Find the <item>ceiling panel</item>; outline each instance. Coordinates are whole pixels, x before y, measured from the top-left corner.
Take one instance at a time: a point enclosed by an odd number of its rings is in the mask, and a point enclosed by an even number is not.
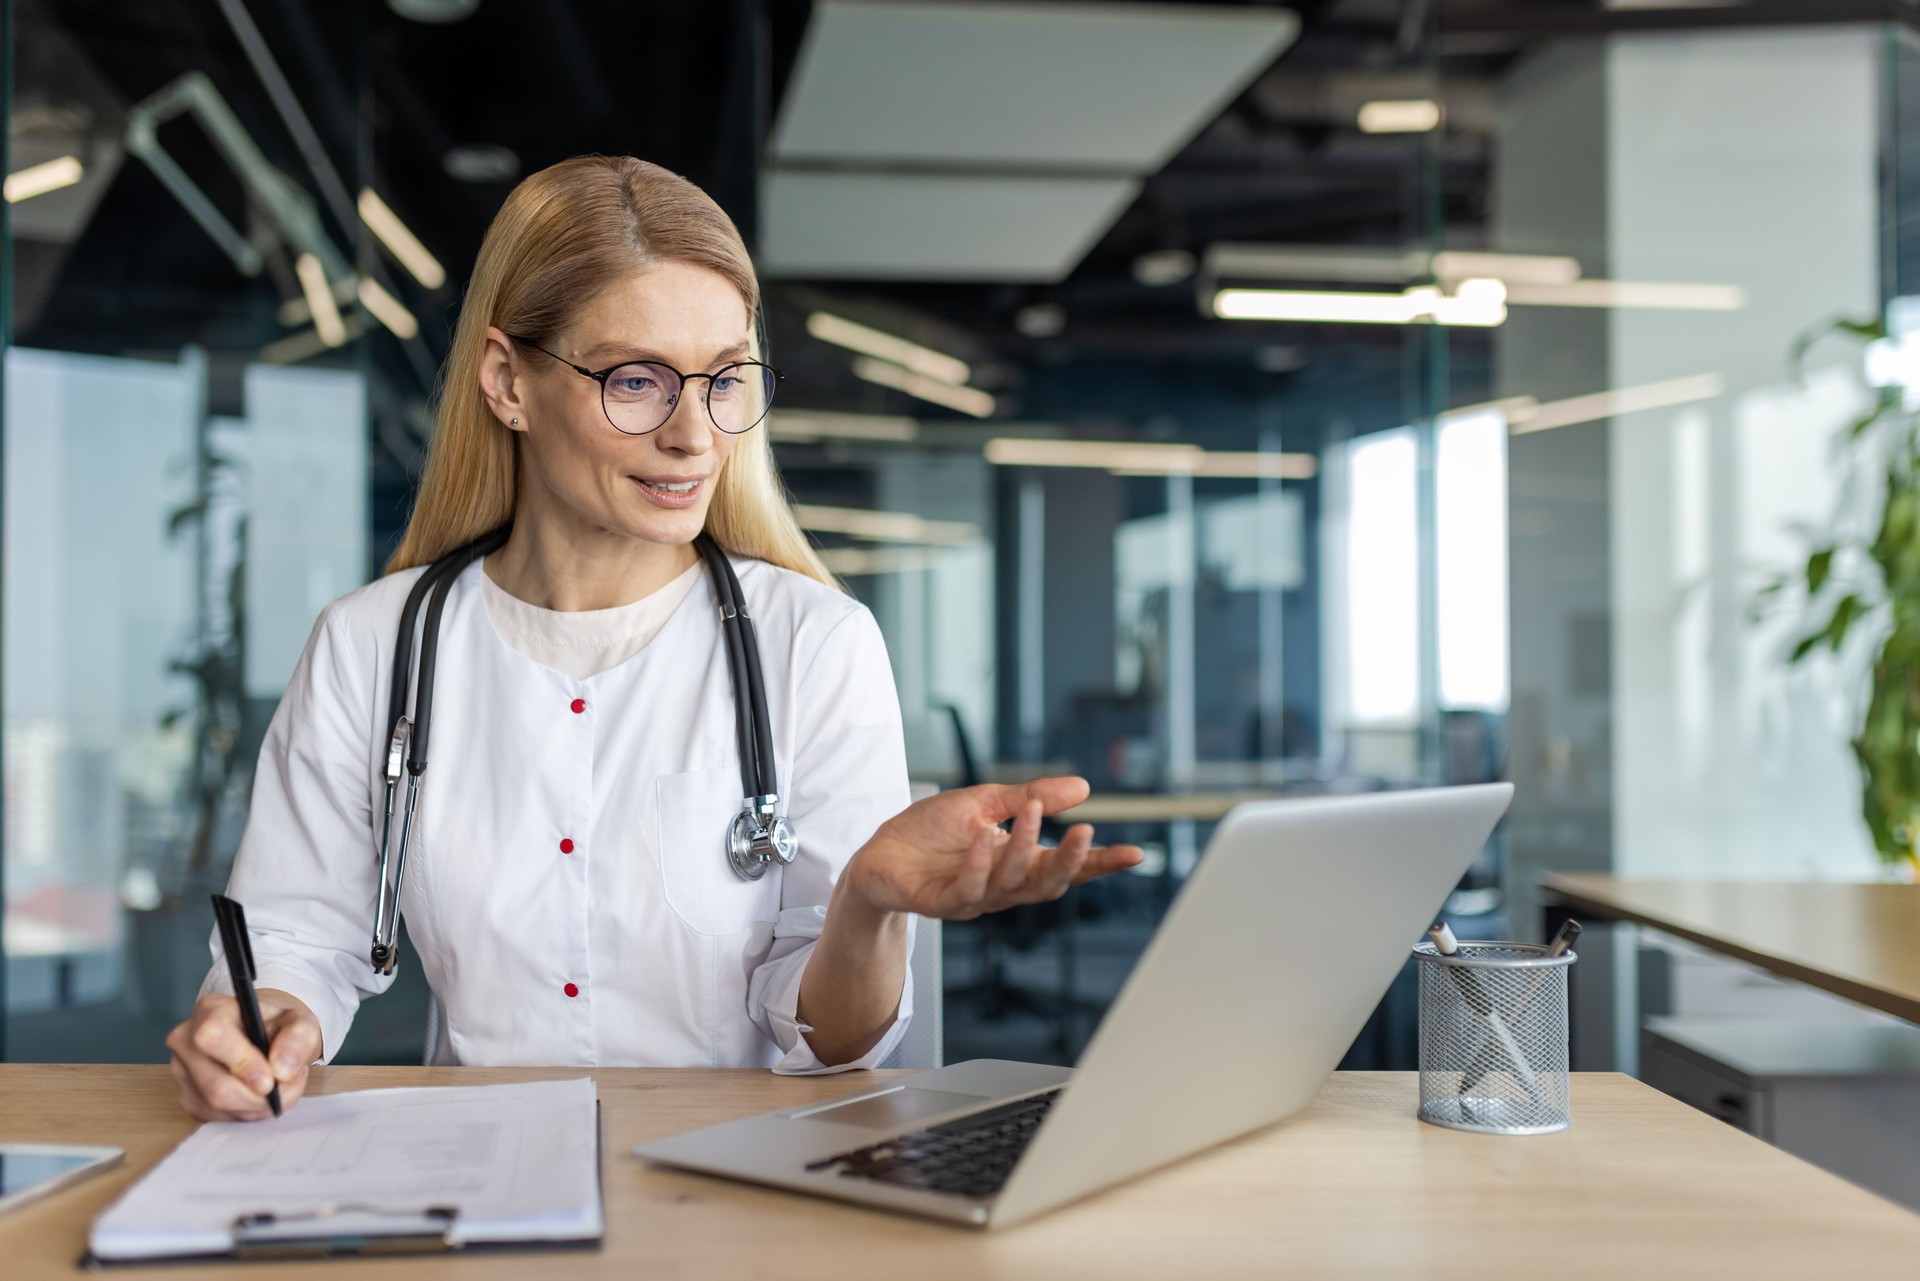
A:
[[[762,243],[756,257],[765,275],[790,278],[1048,282],[1063,278],[1136,195],[1140,182],[1126,177],[1055,178],[960,175],[833,173],[775,170],[764,177]]]
[[[943,0],[822,0],[816,6],[774,134],[773,154],[783,161],[822,160],[1147,172],[1156,170],[1292,43],[1299,20],[1285,9],[1136,4],[950,3]]]

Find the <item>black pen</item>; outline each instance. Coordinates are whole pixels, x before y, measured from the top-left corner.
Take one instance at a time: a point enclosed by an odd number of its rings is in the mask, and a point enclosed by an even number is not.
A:
[[[212,898],[218,927],[243,1025],[250,1040],[268,1060],[268,1070],[271,1075],[270,1044],[254,987],[257,972],[243,910],[239,903],[224,895],[216,894]],[[282,1105],[277,1079],[266,1094],[274,1117],[282,1116]]]

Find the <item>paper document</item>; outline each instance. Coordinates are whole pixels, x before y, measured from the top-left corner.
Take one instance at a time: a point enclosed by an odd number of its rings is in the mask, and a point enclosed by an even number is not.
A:
[[[273,1216],[252,1230],[253,1238],[438,1233],[443,1224],[428,1211],[451,1208],[450,1240],[457,1244],[593,1240],[602,1234],[594,1081],[585,1079],[473,1087],[387,1089],[306,1097],[280,1120],[205,1123],[93,1223],[90,1250],[103,1261],[227,1253],[235,1246],[235,1222]]]

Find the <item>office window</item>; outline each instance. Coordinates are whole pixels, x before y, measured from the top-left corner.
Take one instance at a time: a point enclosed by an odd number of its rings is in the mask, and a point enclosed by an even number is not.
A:
[[[1349,718],[1358,725],[1408,725],[1416,719],[1419,700],[1418,607],[1417,450],[1413,430],[1401,428],[1368,436],[1347,446],[1347,470],[1343,591],[1347,678],[1344,694]]]

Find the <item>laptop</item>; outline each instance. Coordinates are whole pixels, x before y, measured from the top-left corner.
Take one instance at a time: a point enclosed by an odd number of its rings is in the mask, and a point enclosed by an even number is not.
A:
[[[980,1059],[938,1068],[839,1100],[771,1112],[642,1145],[636,1155],[665,1165],[977,1227],[1006,1227],[1288,1117],[1313,1099],[1510,803],[1512,785],[1503,784],[1250,803],[1235,807],[1224,820],[1074,1068]]]

